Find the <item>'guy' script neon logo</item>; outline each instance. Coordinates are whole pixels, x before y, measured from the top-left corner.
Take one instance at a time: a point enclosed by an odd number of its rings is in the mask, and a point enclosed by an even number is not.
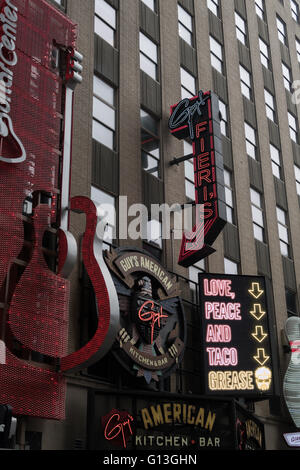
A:
[[[198,100],[192,105],[190,104],[190,100],[187,98],[180,101],[174,110],[169,120],[169,129],[177,129],[180,125],[188,124],[190,137],[193,141],[194,137],[194,133],[193,118],[195,114],[202,116],[201,106],[204,106],[209,96],[203,97],[203,92],[200,90],[198,94]]]
[[[150,308],[154,309],[154,302],[150,300],[144,303],[139,310],[138,315],[139,319],[142,321],[147,322],[151,322],[151,345],[153,342],[154,336],[154,332],[155,324],[158,323],[158,327],[160,328],[160,322],[161,318],[166,318],[169,316],[164,314],[163,315],[162,307],[163,306],[161,306],[159,311],[149,310],[145,310],[145,309],[148,305],[152,306]]]
[[[124,448],[126,448],[127,443],[128,439],[133,433],[131,423],[133,421],[133,417],[128,414],[125,421],[120,422],[121,418],[120,414],[117,412],[111,416],[106,425],[104,431],[104,436],[106,440],[113,440],[117,438],[121,433]],[[127,435],[125,434],[127,429]]]

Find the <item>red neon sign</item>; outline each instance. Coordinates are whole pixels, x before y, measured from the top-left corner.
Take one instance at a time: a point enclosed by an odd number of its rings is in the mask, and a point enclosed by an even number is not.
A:
[[[168,315],[164,314],[163,313],[162,305],[159,311],[149,310],[148,311],[147,307],[150,306],[150,308],[154,309],[154,302],[150,300],[144,303],[141,307],[138,312],[138,316],[141,321],[145,322],[149,322],[151,326],[151,344],[153,343],[154,339],[154,329],[156,324],[156,322],[159,328],[161,327],[160,320],[163,318],[168,318]]]
[[[115,441],[117,445],[120,445],[120,440],[124,448],[127,448],[127,443],[130,437],[133,433],[132,427],[133,417],[129,413],[125,412],[120,412],[116,410],[112,410],[110,414],[102,419],[102,424],[105,424],[104,429],[104,435],[105,439],[111,441]]]
[[[195,203],[203,207],[196,212],[197,223],[192,232],[183,236],[178,263],[183,266],[188,267],[207,256],[214,251],[211,246],[226,223],[226,212],[222,154],[218,104],[218,100],[215,94],[211,92],[199,92],[199,95],[190,99],[185,99],[171,107],[171,116],[169,122],[169,127],[173,135],[179,139],[190,138],[193,143],[195,198]]]

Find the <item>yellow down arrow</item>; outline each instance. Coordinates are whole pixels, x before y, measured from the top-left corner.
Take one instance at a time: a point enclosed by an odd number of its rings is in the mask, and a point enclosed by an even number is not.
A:
[[[254,304],[253,308],[254,309],[250,311],[250,313],[255,319],[259,321],[266,313],[266,312],[262,310],[261,304]]]
[[[265,353],[265,352],[264,348],[258,348],[257,351],[257,355],[252,357],[262,366],[269,360],[270,356],[267,356]]]
[[[265,291],[260,289],[260,284],[257,282],[253,282],[250,290],[249,288],[248,291],[255,299],[258,299],[264,292]]]
[[[256,325],[255,332],[250,334],[255,338],[256,342],[257,341],[260,343],[264,341],[264,339],[269,335],[263,331],[263,326],[259,326],[261,325],[257,326]]]

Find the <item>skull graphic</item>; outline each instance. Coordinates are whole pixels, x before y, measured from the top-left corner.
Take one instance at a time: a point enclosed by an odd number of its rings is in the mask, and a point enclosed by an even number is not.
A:
[[[261,367],[255,370],[255,378],[256,384],[258,389],[264,391],[269,390],[271,383],[272,377],[272,373],[270,369],[266,367]]]

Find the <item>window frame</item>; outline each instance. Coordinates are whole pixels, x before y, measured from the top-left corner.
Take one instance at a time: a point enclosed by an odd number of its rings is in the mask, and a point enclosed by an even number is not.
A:
[[[277,14],[276,18],[276,22],[278,37],[279,41],[284,45],[287,46],[287,33],[286,24]],[[281,27],[282,25],[283,32],[279,27],[279,26]]]
[[[235,275],[239,274],[239,263],[230,259],[226,257],[224,257],[224,274],[231,275]],[[230,269],[232,268],[234,268],[235,269]],[[227,269],[228,267],[229,269]]]
[[[277,147],[270,143],[270,153],[272,169],[272,172],[274,176],[281,180],[282,178],[282,169],[281,160],[280,151]],[[275,151],[276,155],[276,158],[274,158],[274,152]],[[273,151],[272,149],[274,149],[274,151]]]
[[[263,243],[265,243],[265,225],[264,214],[263,199],[262,194],[255,189],[251,187],[250,188],[250,199],[251,207],[252,221],[254,238],[259,241]],[[260,213],[262,221],[260,225],[256,218],[255,220],[254,211],[258,211]],[[256,236],[257,232],[257,228],[261,235],[261,239]],[[254,195],[256,200],[258,195],[259,203],[257,203],[253,198]]]
[[[277,223],[278,229],[278,233],[280,245],[280,251],[282,255],[283,256],[290,257],[290,245],[289,228],[287,220],[287,214],[285,210],[278,206],[276,206]],[[286,234],[287,241],[280,237],[282,232],[280,229],[280,228],[284,230]],[[284,215],[284,222],[282,222],[278,216],[279,211],[280,212]],[[283,246],[287,247],[286,252],[282,253],[282,246]]]
[[[298,143],[298,122],[297,117],[296,117],[291,113],[289,111],[287,112],[288,116],[288,122],[290,134],[290,139],[296,143]],[[291,126],[291,119],[293,119],[295,123],[295,128]],[[293,138],[294,137],[296,138]]]
[[[184,161],[185,183],[185,193],[186,197],[190,200],[195,201],[195,190],[194,169],[194,162],[192,157],[191,159]],[[185,140],[183,140],[184,152],[184,156],[188,155],[192,153],[193,153],[193,149],[192,144],[191,144]],[[190,184],[192,187],[192,197],[191,197],[187,188]],[[190,177],[190,172],[192,175],[192,177]]]
[[[194,21],[193,16],[178,3],[177,2],[178,16],[178,31],[179,35],[181,38],[183,40],[192,47],[194,47]],[[190,29],[182,20],[182,16],[179,14],[182,12],[189,17],[191,24]],[[182,30],[187,32],[190,37],[190,41],[187,41],[185,35],[182,35],[181,32]]]
[[[139,45],[140,69],[154,80],[158,81],[159,74],[158,72],[159,50],[159,46],[143,32],[140,29],[139,34]],[[141,58],[142,57],[153,66],[154,64],[154,73],[152,76],[144,67],[143,69]],[[145,49],[142,49],[143,44],[148,44],[146,43],[153,45],[155,53],[154,54],[155,58],[151,57],[151,54],[147,54]]]
[[[277,122],[275,98],[270,91],[265,88],[264,89],[264,96],[265,100],[266,114],[267,118],[274,122],[275,123]],[[269,103],[270,99],[272,104]]]
[[[252,101],[252,79],[251,74],[243,65],[239,64],[240,78],[241,92],[244,97],[251,101]],[[244,75],[247,74],[247,80],[246,82],[243,76]],[[247,92],[244,91],[247,90]]]
[[[207,7],[213,14],[219,18],[220,18],[220,7],[219,0],[207,0]]]
[[[300,196],[300,167],[298,165],[294,164],[294,170],[296,186],[296,191],[298,196]]]
[[[300,63],[300,39],[299,41],[298,37],[295,37],[296,50],[298,62]]]
[[[247,46],[248,41],[247,40],[247,25],[246,21],[240,14],[235,11],[234,14],[235,22],[236,36],[239,41],[245,46]],[[243,23],[242,24],[242,29],[238,23],[239,22]]]
[[[180,69],[180,73],[181,91],[181,97],[182,99],[187,98],[191,98],[195,96],[197,88],[196,77],[195,77],[183,67],[181,65]],[[188,87],[187,81],[185,80],[186,78],[189,82],[191,80],[193,83],[193,87],[189,88]]]
[[[255,8],[257,16],[263,21],[265,21],[265,9],[264,0],[261,0],[261,5],[258,4],[258,1],[260,0],[255,0]]]
[[[155,117],[141,107],[140,110],[140,118],[141,140],[141,151],[142,167],[143,171],[147,172],[147,173],[151,174],[158,179],[161,179],[161,150],[160,127],[160,120]],[[158,157],[153,154],[147,149],[143,147],[144,141],[143,143],[142,139],[143,132],[148,134],[148,136],[157,142]],[[146,127],[142,125],[142,113],[147,115],[156,123],[157,133]],[[157,162],[157,166],[150,170],[146,169],[143,165],[143,152],[147,158],[147,163],[149,157]]]
[[[113,47],[115,48],[116,46],[116,40],[117,18],[117,10],[105,0],[95,0],[94,17],[94,33],[98,36],[102,38],[102,39]],[[99,12],[101,9],[99,4],[99,9],[100,10],[96,9],[97,5],[97,2],[102,3],[102,2],[106,4],[108,8],[114,11],[114,25],[108,22],[106,17],[105,16],[101,16]],[[112,34],[112,41],[108,40],[107,36],[100,34],[96,31],[96,20],[97,20],[103,23],[108,30],[111,30]]]
[[[245,121],[244,124],[245,135],[246,149],[247,155],[255,160],[257,160],[257,133],[256,129],[251,126],[248,122]],[[247,128],[249,128],[249,131],[253,131],[254,137],[254,142],[247,137],[247,133],[249,135],[247,132]],[[252,149],[253,147],[254,149],[254,156],[248,151],[249,147],[250,145]]]
[[[117,197],[92,184],[91,189],[90,195],[92,200],[99,204],[113,207],[114,210],[113,221],[111,221],[111,213],[107,220],[107,225],[104,232],[102,250],[104,250],[110,247],[110,245],[113,245],[116,239],[117,219],[117,214],[116,205],[117,201]],[[108,239],[111,241],[105,240],[105,238],[111,229],[113,235]],[[100,201],[101,197],[109,200],[107,201]],[[100,198],[94,197],[99,192]],[[109,203],[113,200],[113,204]]]
[[[141,0],[141,2],[145,5],[152,11],[155,13],[157,13],[157,4],[156,0]],[[149,1],[153,3],[153,8],[149,5]]]
[[[293,83],[292,77],[292,73],[290,67],[288,67],[283,61],[282,64],[282,71],[284,86],[290,93],[292,90],[292,81]],[[287,73],[287,76],[284,74]]]
[[[116,97],[116,91],[114,87],[113,87],[104,80],[98,76],[99,75],[94,74],[93,79],[93,110],[92,114],[93,128],[93,139],[113,151],[117,150],[116,149],[116,131],[117,120]],[[109,108],[113,111],[114,115],[114,126],[112,127],[106,122],[98,118],[95,114],[95,108],[94,106],[95,100],[99,101],[105,108]],[[104,141],[96,138],[94,132],[94,125],[95,121],[99,125],[105,128],[112,133],[112,145],[108,146]],[[99,94],[95,92],[95,80],[101,82],[112,91],[112,97],[113,103],[110,102],[103,97]]]
[[[297,21],[295,22],[299,23],[299,7],[298,3],[293,0],[290,0],[291,15],[294,21]]]
[[[233,176],[232,172],[224,168],[224,180],[225,196],[225,200],[226,212],[227,222],[232,223],[230,224],[235,225],[235,214],[234,195],[233,180]],[[228,194],[230,194],[230,197],[228,197]],[[227,216],[230,215],[230,217]]]
[[[230,136],[229,135],[229,131],[228,112],[228,105],[219,98],[219,104],[220,120],[220,124],[221,134],[226,137]]]
[[[260,36],[259,38],[259,46],[261,63],[265,68],[270,70],[271,67],[269,66],[271,65],[270,58],[270,53],[269,46]],[[267,54],[263,51],[261,45],[265,46]]]
[[[222,44],[217,41],[212,35],[209,35],[210,49],[211,66],[221,74],[223,75],[224,73],[224,65],[223,48]],[[220,47],[221,57],[218,56],[216,52],[211,48],[214,43],[219,49]],[[216,59],[216,63],[220,65],[220,69],[215,66],[214,64]]]

